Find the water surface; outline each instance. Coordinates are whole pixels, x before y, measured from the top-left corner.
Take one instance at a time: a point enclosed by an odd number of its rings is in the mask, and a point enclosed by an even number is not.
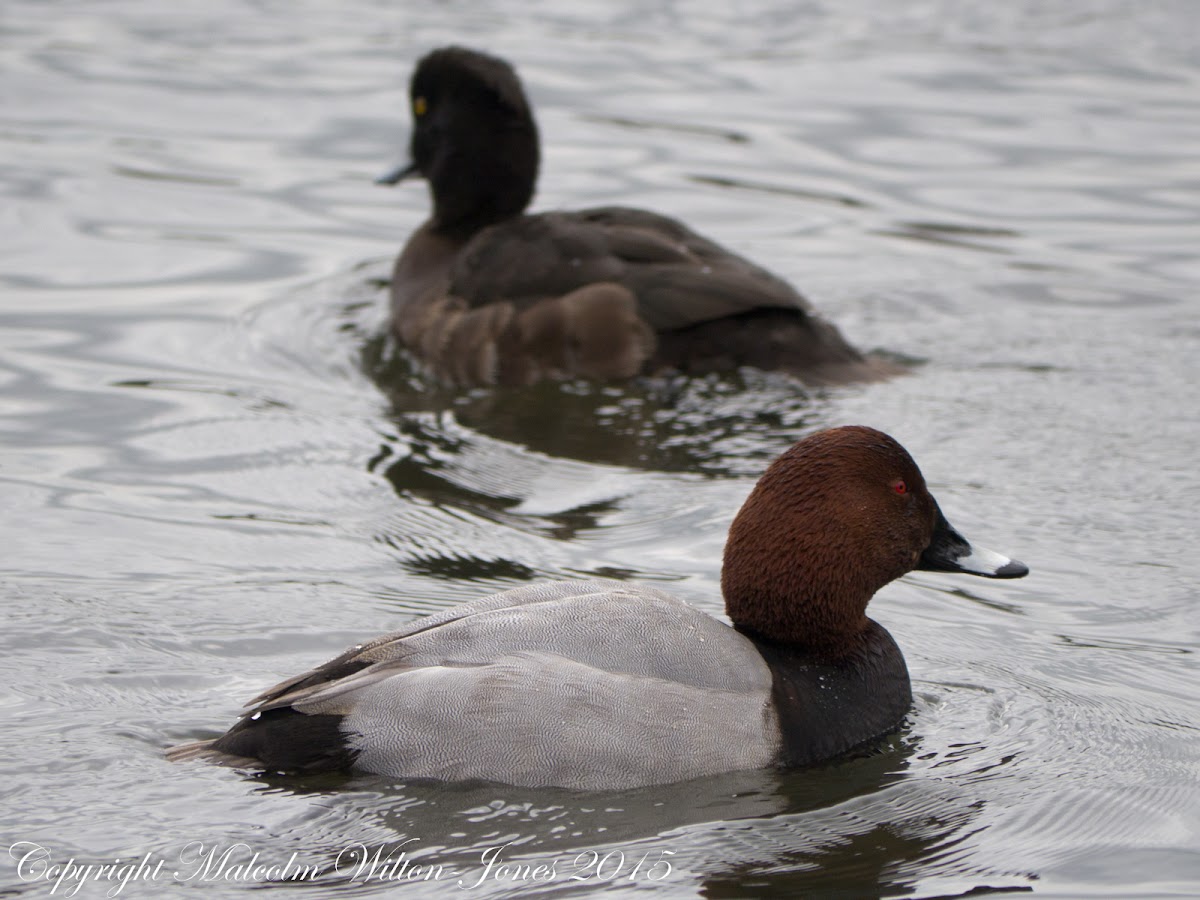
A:
[[[200,6],[10,0],[0,17],[0,231],[0,471],[5,739],[0,748],[5,836],[82,865],[167,859],[157,879],[130,882],[122,896],[172,896],[204,881],[203,853],[230,854],[205,886],[225,895],[294,888],[277,869],[292,859],[338,896],[379,895],[408,874],[358,868],[354,851],[419,866],[413,895],[517,896],[633,889],[668,896],[956,896],[989,889],[1059,897],[1191,896],[1200,891],[1200,778],[1196,545],[1200,244],[1200,39],[1191,3],[756,3],[386,4],[219,0]],[[906,651],[917,697],[905,728],[868,754],[799,773],[752,772],[601,797],[478,785],[432,786],[361,777],[299,783],[162,760],[166,745],[218,733],[262,687],[414,617],[533,579],[599,576],[654,582],[719,615],[719,559],[728,522],[767,461],[805,432],[851,421],[887,429],[913,452],[950,519],[976,541],[1026,560],[1034,574],[1011,584],[920,573],[886,588],[871,608]],[[404,151],[407,71],[423,51],[455,40],[514,59],[536,104],[546,147],[538,207],[631,202],[674,214],[790,278],[859,345],[919,362],[911,376],[885,384],[815,391],[773,374],[452,393],[423,381],[384,338],[387,260],[428,209],[419,184],[385,192],[369,182]],[[53,885],[4,855],[0,892],[47,897]],[[87,883],[77,896],[104,896],[117,882]],[[254,855],[277,872],[231,870]]]

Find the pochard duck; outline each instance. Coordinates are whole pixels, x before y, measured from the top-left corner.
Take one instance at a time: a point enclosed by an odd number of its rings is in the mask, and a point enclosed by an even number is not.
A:
[[[671,369],[697,374],[746,366],[786,371],[816,385],[881,379],[899,368],[859,353],[786,282],[668,217],[623,206],[527,214],[539,169],[539,136],[530,104],[514,69],[504,60],[458,46],[433,51],[420,60],[411,79],[411,162],[378,180],[389,185],[415,174],[429,181],[433,214],[410,238],[395,263],[391,288],[392,328],[401,343],[437,378],[460,385],[516,384],[575,377],[616,379]]]
[[[720,582],[731,627],[657,588],[613,582],[559,582],[520,587],[423,618],[265,691],[224,736],[169,750],[172,759],[204,757],[221,763],[295,773],[353,769],[404,779],[483,780],[533,787],[553,786],[584,790],[624,789],[737,770],[811,764],[837,756],[895,730],[911,706],[910,680],[902,653],[887,631],[864,613],[876,590],[914,568],[969,573],[994,578],[1022,578],[1028,567],[1000,554],[972,547],[946,520],[911,457],[896,440],[871,428],[852,426],[819,432],[798,442],[770,465],[731,524]]]

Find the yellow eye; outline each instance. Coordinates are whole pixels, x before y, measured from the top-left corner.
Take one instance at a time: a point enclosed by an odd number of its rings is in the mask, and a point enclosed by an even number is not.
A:
[[[423,96],[419,96],[414,98],[412,104],[413,112],[416,117],[421,117],[427,112],[427,104],[426,100]]]

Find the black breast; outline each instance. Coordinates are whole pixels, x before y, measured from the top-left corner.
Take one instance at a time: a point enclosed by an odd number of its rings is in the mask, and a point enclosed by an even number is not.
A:
[[[773,672],[773,700],[779,716],[782,741],[780,764],[789,767],[809,765],[826,760],[892,732],[902,721],[912,704],[911,684],[902,653],[886,629],[872,621],[859,648],[847,658],[835,663],[820,660],[812,654],[747,633]]]

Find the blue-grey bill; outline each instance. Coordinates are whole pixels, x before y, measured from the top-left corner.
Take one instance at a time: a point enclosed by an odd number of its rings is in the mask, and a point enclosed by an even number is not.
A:
[[[922,555],[916,568],[923,570],[960,572],[993,578],[1020,578],[1028,574],[1029,570],[1025,564],[993,551],[973,546],[952,527],[938,508],[935,529],[930,544]]]
[[[1030,570],[1025,564],[990,550],[969,546],[969,554],[959,557],[954,561],[960,571],[992,578],[1016,578],[1026,576]]]
[[[394,185],[417,172],[417,168],[416,163],[411,162],[400,165],[375,179],[376,184],[389,186]]]

